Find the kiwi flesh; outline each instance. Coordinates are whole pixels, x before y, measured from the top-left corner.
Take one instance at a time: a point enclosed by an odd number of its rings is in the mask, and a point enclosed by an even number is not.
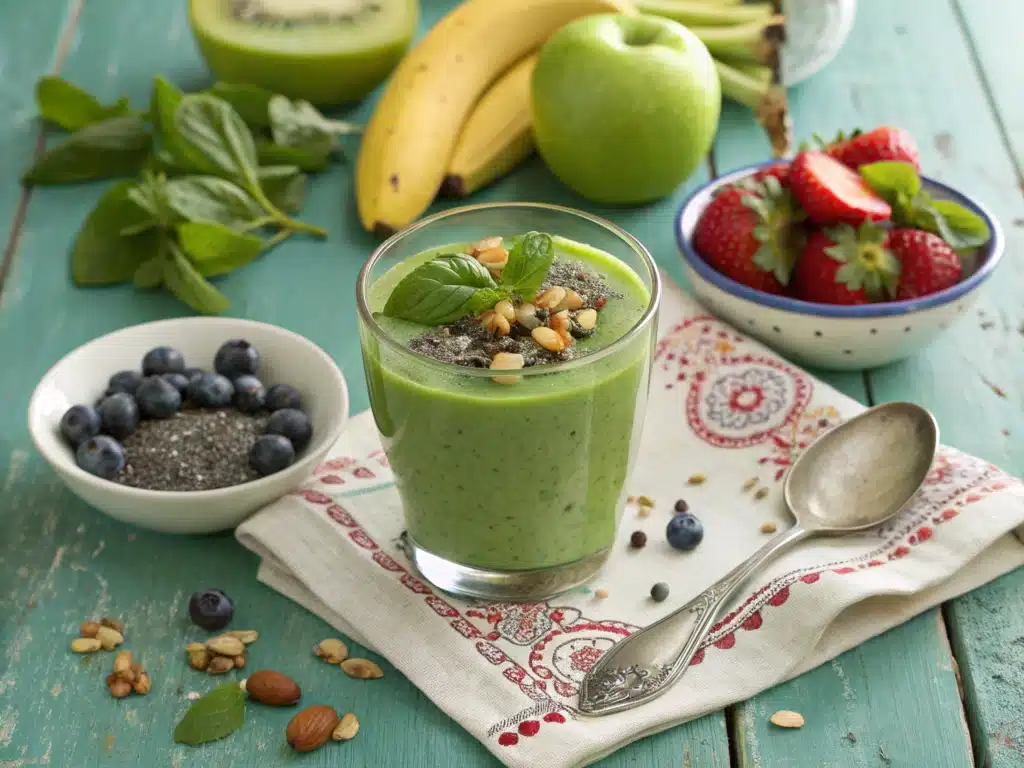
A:
[[[189,0],[189,19],[198,44],[209,67],[221,81],[259,86],[295,99],[303,99],[320,106],[336,106],[359,101],[387,77],[409,47],[419,20],[419,0]]]

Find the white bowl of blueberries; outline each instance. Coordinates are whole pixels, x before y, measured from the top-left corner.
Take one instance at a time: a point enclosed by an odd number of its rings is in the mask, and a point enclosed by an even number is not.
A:
[[[202,534],[233,528],[258,509],[300,486],[342,433],[349,412],[345,377],[324,351],[305,338],[273,325],[231,318],[196,317],[146,323],[110,333],[73,350],[46,373],[33,394],[29,406],[29,428],[36,447],[72,491],[85,502],[116,519],[160,532]]]

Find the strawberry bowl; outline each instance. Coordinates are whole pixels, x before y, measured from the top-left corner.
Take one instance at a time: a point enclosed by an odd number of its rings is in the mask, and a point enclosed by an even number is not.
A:
[[[933,341],[961,315],[965,314],[977,298],[979,288],[998,265],[1004,251],[1004,237],[997,221],[980,203],[953,188],[921,175],[921,188],[936,200],[948,200],[963,206],[984,221],[991,233],[987,243],[962,254],[962,273],[960,281],[938,292],[916,298],[852,305],[819,303],[759,290],[730,278],[707,263],[693,245],[694,234],[703,213],[719,189],[741,181],[778,162],[768,161],[736,169],[700,187],[685,200],[676,219],[676,235],[685,273],[695,296],[713,313],[796,362],[831,370],[859,370],[881,366],[903,359]]]

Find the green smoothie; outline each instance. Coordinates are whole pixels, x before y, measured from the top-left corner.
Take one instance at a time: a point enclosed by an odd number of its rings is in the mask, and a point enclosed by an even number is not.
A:
[[[408,345],[428,330],[424,325],[381,314],[397,285],[413,270],[443,254],[472,252],[473,243],[452,244],[423,252],[394,266],[368,287],[367,303],[379,328],[402,347],[385,344],[366,327],[362,328],[363,354],[372,408],[402,498],[408,533],[418,547],[454,563],[492,570],[534,569],[562,565],[610,548],[624,499],[626,476],[639,439],[652,343],[653,322],[615,349],[606,349],[637,325],[650,305],[650,292],[633,270],[612,255],[577,242],[554,237],[554,265],[571,265],[599,275],[609,290],[607,299],[600,302],[596,327],[571,342],[571,361],[539,361],[503,383],[496,383],[486,372],[445,362],[411,351]],[[528,330],[520,343],[532,343]]]

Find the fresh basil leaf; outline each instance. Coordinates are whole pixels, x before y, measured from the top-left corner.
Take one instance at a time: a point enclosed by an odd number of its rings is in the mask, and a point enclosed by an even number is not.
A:
[[[230,307],[230,301],[199,273],[176,243],[169,241],[170,257],[164,261],[163,282],[173,295],[196,311],[203,314],[219,314]],[[179,740],[176,731],[175,740]]]
[[[160,253],[139,265],[133,276],[133,281],[136,287],[140,289],[154,289],[160,287],[163,282],[164,265],[166,258],[165,253]]]
[[[198,94],[189,94],[182,99],[175,114],[175,124],[183,139],[197,149],[219,169],[229,175],[251,191],[258,186],[258,160],[252,135],[242,119],[228,103],[215,97]]]
[[[288,165],[294,165],[305,171],[316,172],[324,170],[330,165],[330,151],[319,153],[305,148],[282,145],[273,142],[257,141],[257,149],[258,159],[261,166]]]
[[[908,163],[896,161],[882,161],[860,166],[859,173],[870,188],[877,194],[891,204],[897,204],[901,195],[910,200],[921,191],[921,179],[914,167]]]
[[[229,735],[242,726],[245,714],[245,703],[243,691],[236,680],[221,684],[191,704],[174,731],[174,742],[193,746],[216,740]]]
[[[241,228],[265,216],[264,211],[249,194],[232,182],[213,176],[187,176],[169,181],[166,186],[170,206],[183,218],[190,221],[212,221],[236,228]]]
[[[259,175],[260,184],[265,194],[274,206],[287,213],[297,213],[304,204],[307,176],[294,166],[268,166],[260,168]]]
[[[437,325],[452,322],[468,314],[473,314],[487,307],[480,305],[493,296],[502,295],[488,271],[474,259],[465,254],[454,254],[435,258],[413,270],[395,286],[383,310],[384,315],[403,319],[427,325]],[[489,294],[474,298],[478,292],[489,288]]]
[[[44,75],[36,84],[36,99],[40,114],[45,120],[71,132],[76,131],[89,125],[114,117],[132,114],[132,109],[127,99],[123,97],[112,105],[103,105],[92,94],[60,77],[53,75]]]
[[[521,296],[532,299],[543,282],[554,260],[554,246],[552,237],[547,233],[529,232],[512,247],[507,263],[501,277],[501,284]]]
[[[180,172],[214,173],[219,168],[200,151],[184,139],[176,123],[175,117],[185,94],[171,83],[158,75],[154,80],[151,108],[151,119],[160,148],[157,153],[157,161],[167,169],[176,169]]]
[[[334,135],[325,126],[325,119],[308,101],[293,101],[284,96],[276,95],[269,102],[269,113],[273,138],[275,143],[284,146],[302,149],[316,156],[328,156],[335,147]]]
[[[135,182],[123,181],[110,187],[100,199],[97,205],[85,220],[76,238],[71,255],[71,269],[73,282],[80,286],[115,284],[131,280],[139,266],[157,252],[159,240],[155,229],[126,238],[121,233],[123,229],[134,226],[148,219],[148,214],[137,206],[127,195]]]
[[[152,136],[142,121],[134,115],[110,118],[90,125],[72,134],[63,142],[45,151],[25,174],[22,179],[25,184],[60,184],[96,180],[137,174],[146,162],[152,146]]]
[[[991,238],[991,232],[984,219],[968,209],[952,201],[946,200],[935,200],[932,205],[934,212],[939,235],[943,237],[953,249],[966,249],[979,247],[985,244]]]
[[[210,221],[183,222],[178,228],[179,241],[182,248],[190,258],[199,273],[205,277],[225,274],[252,261],[263,252],[264,241],[256,235],[238,232],[222,224]]]
[[[275,95],[270,91],[257,86],[217,82],[206,92],[230,104],[250,128],[256,130],[269,128],[271,124],[268,107],[271,99]]]

